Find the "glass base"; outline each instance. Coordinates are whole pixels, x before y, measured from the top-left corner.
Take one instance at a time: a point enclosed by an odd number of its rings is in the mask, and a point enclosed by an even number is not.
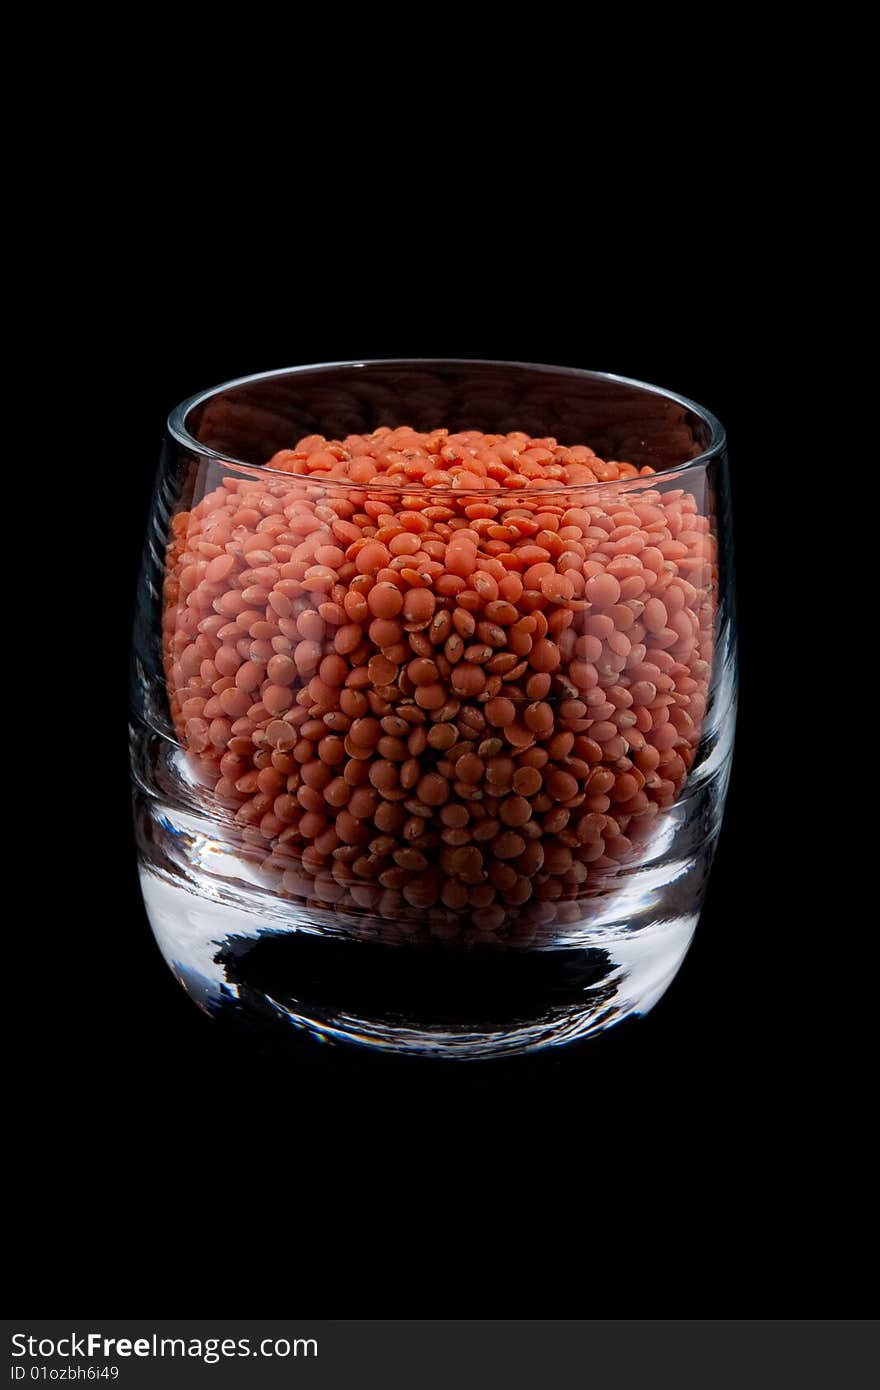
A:
[[[632,1016],[646,1013],[664,993],[685,957],[699,912],[675,911],[675,901],[699,902],[710,859],[707,851],[701,864],[665,866],[665,883],[640,881],[644,899],[639,912],[631,899],[621,918],[568,926],[567,940],[559,931],[545,944],[507,942],[464,944],[429,939],[415,944],[344,934],[345,923],[332,913],[319,923],[320,909],[306,911],[288,904],[267,905],[264,897],[239,885],[232,896],[194,870],[183,879],[171,864],[141,863],[141,887],[153,931],[169,967],[194,1001],[209,1014],[246,1023],[269,1035],[288,1025],[323,1042],[356,1044],[388,1052],[467,1060],[522,1054],[587,1038]]]

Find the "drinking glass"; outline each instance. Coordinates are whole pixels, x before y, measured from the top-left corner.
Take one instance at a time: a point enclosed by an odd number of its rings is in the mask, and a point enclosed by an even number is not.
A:
[[[293,1028],[327,1041],[424,1056],[478,1059],[567,1044],[651,1009],[678,971],[698,920],[721,823],[732,752],[736,677],[730,513],[724,429],[707,410],[673,393],[619,377],[554,366],[459,360],[337,362],[264,373],[207,390],[172,411],[160,462],[137,599],[132,676],[131,752],[137,844],[144,903],[161,952],[184,989],[210,1015],[282,1040]],[[550,459],[558,445],[595,452],[596,481],[564,484],[561,477],[488,491],[465,472],[450,486],[425,486],[403,461],[388,475],[338,478],[302,459],[318,448],[339,459],[353,437],[401,427],[447,433],[431,446],[466,452],[474,430],[522,449],[525,435]],[[463,529],[496,576],[517,571],[507,603],[489,573],[457,575],[449,538]],[[405,568],[405,557],[422,545],[440,560],[430,575]],[[377,533],[389,541],[383,575],[368,563]]]

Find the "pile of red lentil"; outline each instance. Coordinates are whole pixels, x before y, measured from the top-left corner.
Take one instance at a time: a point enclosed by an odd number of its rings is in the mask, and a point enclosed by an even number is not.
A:
[[[687,491],[644,481],[652,470],[600,459],[587,446],[563,447],[553,438],[384,428],[336,441],[313,435],[271,457],[267,470],[241,470],[174,517],[164,594],[164,657],[172,715],[180,739],[234,821],[240,844],[277,891],[336,912],[361,914],[438,938],[526,939],[541,925],[580,921],[586,900],[634,854],[658,812],[675,802],[694,759],[706,708],[715,622],[716,548],[707,518]]]

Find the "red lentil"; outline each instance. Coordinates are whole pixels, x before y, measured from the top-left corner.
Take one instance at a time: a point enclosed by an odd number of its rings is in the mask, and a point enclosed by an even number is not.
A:
[[[164,656],[171,711],[180,740],[213,783],[215,791],[282,890],[343,910],[399,914],[407,904],[443,940],[469,924],[475,939],[526,938],[537,922],[577,920],[576,902],[633,855],[657,815],[677,799],[694,759],[707,706],[716,606],[716,542],[695,498],[629,463],[601,460],[586,446],[564,447],[551,438],[382,427],[371,434],[330,441],[315,434],[273,456],[265,472],[229,477],[173,521],[165,583]]]

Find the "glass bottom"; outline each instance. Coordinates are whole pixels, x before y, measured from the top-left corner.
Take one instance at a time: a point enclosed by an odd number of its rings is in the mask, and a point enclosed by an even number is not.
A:
[[[669,916],[634,929],[630,921],[594,928],[570,946],[534,948],[501,944],[451,947],[443,942],[413,945],[322,934],[311,928],[268,921],[264,905],[225,902],[143,864],[140,884],[156,939],[171,970],[195,1002],[211,1015],[243,1016],[269,1034],[285,1023],[323,1042],[357,1044],[384,1051],[445,1058],[480,1059],[523,1053],[584,1039],[633,1015],[646,1013],[665,991],[681,964],[696,926],[697,913]]]

